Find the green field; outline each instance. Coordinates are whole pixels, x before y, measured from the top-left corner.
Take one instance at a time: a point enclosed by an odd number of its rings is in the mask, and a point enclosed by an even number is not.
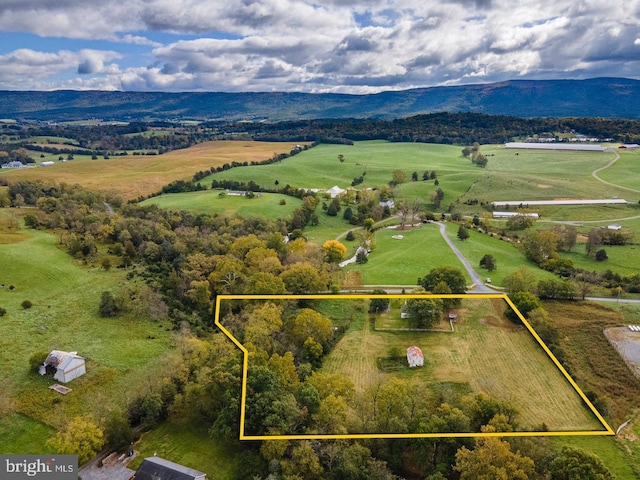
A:
[[[195,428],[191,426],[186,427],[178,424],[166,422],[144,434],[134,447],[140,453],[127,467],[134,470],[138,468],[144,458],[156,455],[163,458],[203,472],[207,474],[207,478],[219,480],[230,480],[239,478],[239,472],[242,459],[237,452],[223,442],[213,439],[208,433],[206,428]]]
[[[351,264],[346,269],[360,272],[363,285],[417,285],[417,279],[425,275],[433,268],[448,265],[461,268],[469,285],[471,281],[459,260],[442,238],[436,224],[425,224],[414,229],[402,231],[391,229],[381,229],[375,233],[376,247],[369,257],[369,262],[363,265]],[[404,238],[400,240],[391,238],[400,233]]]
[[[144,201],[141,205],[156,205],[165,209],[177,211],[184,210],[197,213],[236,215],[246,218],[251,217],[259,217],[273,219],[290,217],[294,209],[302,204],[300,199],[279,194],[263,193],[253,198],[226,195],[220,198],[221,190],[207,190],[203,191],[160,195]],[[279,204],[282,200],[286,201],[285,205]]]
[[[463,194],[474,181],[482,175],[482,169],[474,166],[460,155],[460,148],[455,146],[411,143],[393,143],[382,141],[357,142],[352,146],[323,144],[277,163],[268,165],[235,168],[206,178],[203,183],[214,179],[230,179],[247,182],[251,180],[265,187],[272,188],[277,180],[280,186],[288,184],[298,187],[311,188],[330,188],[336,185],[342,188],[349,187],[353,179],[364,174],[364,182],[355,188],[359,189],[387,185],[392,179],[392,172],[397,169],[404,171],[406,176],[406,182],[398,186],[397,193],[399,199],[421,197],[428,201],[430,193],[438,188],[434,186],[432,180],[423,182],[422,175],[424,171],[436,170],[439,183],[445,193],[444,204],[451,202]],[[414,171],[418,173],[419,181],[411,182],[411,175]],[[345,163],[339,163],[338,154],[344,155]]]
[[[467,383],[475,393],[482,391],[515,405],[519,412],[518,421],[521,430],[532,429],[544,422],[553,431],[602,430],[602,426],[569,383],[527,330],[514,325],[502,316],[505,305],[504,300],[478,299],[466,299],[458,311],[459,315],[455,333],[425,332],[375,332],[369,320],[353,326],[328,355],[323,364],[323,372],[343,374],[352,380],[360,393],[376,382],[393,377],[429,385],[444,382]],[[383,357],[394,347],[404,353],[409,345],[417,345],[425,355],[425,367],[411,369],[407,366],[390,373],[379,372],[376,359]]]
[[[623,186],[628,188],[636,191],[629,191],[629,194],[636,194],[640,192],[640,177],[638,174],[638,164],[640,161],[640,150],[617,150],[620,155],[620,159],[615,164],[603,171],[598,173],[598,176],[604,180],[614,184]],[[627,194],[625,190],[620,190],[620,196],[626,196]]]
[[[125,281],[125,272],[120,270],[107,271],[81,266],[56,246],[57,238],[44,232],[30,230],[16,242],[0,244],[1,271],[0,282],[6,286],[0,290],[0,306],[8,311],[2,318],[2,335],[0,339],[0,362],[4,369],[2,393],[6,410],[0,421],[0,431],[11,430],[18,417],[11,413],[21,413],[42,427],[21,429],[20,442],[24,447],[20,453],[39,453],[46,438],[42,438],[43,431],[50,435],[54,430],[43,426],[50,425],[57,429],[68,419],[77,415],[101,415],[114,408],[124,408],[126,401],[136,395],[142,382],[146,381],[155,362],[169,350],[170,334],[161,323],[154,323],[131,314],[105,319],[97,315],[101,292],[107,290],[115,293]],[[54,349],[76,351],[87,359],[87,374],[74,380],[68,385],[74,391],[64,396],[49,389],[54,380],[29,371],[29,357],[34,353]],[[11,451],[12,436],[0,435],[0,452]],[[26,310],[20,306],[25,299],[34,305]]]
[[[504,277],[516,271],[522,266],[529,267],[539,279],[556,278],[554,274],[540,269],[532,262],[527,259],[510,241],[502,240],[496,236],[492,236],[474,231],[469,227],[469,238],[463,242],[457,238],[458,225],[448,224],[447,233],[460,251],[481,277],[491,277],[491,284],[495,286],[502,286]],[[479,266],[480,259],[486,254],[493,255],[496,261],[497,269],[491,272]]]

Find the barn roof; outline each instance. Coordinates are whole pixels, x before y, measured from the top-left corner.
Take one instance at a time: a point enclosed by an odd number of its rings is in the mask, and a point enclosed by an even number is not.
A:
[[[84,357],[77,356],[77,352],[66,352],[57,350],[53,350],[47,357],[44,363],[51,366],[56,368],[56,369],[64,371],[69,364],[75,359],[79,359],[84,360]]]
[[[411,346],[407,348],[407,355],[416,356],[421,357],[419,358],[424,358],[423,354],[420,348],[416,346]]]
[[[134,476],[134,480],[193,480],[204,479],[206,474],[191,468],[167,460],[160,457],[154,456],[145,458]]]

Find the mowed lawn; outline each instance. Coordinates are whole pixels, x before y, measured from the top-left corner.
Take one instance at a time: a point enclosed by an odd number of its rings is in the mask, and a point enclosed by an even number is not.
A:
[[[502,299],[465,299],[460,310],[455,333],[425,332],[375,332],[370,321],[363,322],[362,328],[349,330],[324,361],[323,371],[342,374],[350,378],[360,393],[377,381],[397,377],[410,382],[423,382],[427,385],[443,382],[466,383],[476,392],[482,391],[492,396],[509,402],[517,408],[520,430],[525,431],[537,428],[544,422],[551,431],[603,430],[603,427],[552,361],[526,329],[515,325],[502,317],[506,304]],[[408,367],[388,373],[382,373],[377,369],[376,358],[388,356],[390,349],[396,347],[403,353],[411,344],[420,347],[425,357],[425,367],[412,369]]]
[[[0,362],[4,370],[2,389],[0,432],[14,429],[10,425],[25,423],[14,415],[20,412],[34,422],[59,428],[71,417],[92,415],[99,417],[114,409],[122,409],[127,401],[135,397],[158,360],[170,351],[170,333],[165,326],[130,314],[114,318],[101,318],[98,313],[101,292],[108,290],[114,293],[126,283],[124,271],[117,269],[109,271],[81,266],[56,246],[57,237],[40,231],[26,230],[26,238],[19,242],[0,244],[0,283],[5,285],[0,291],[0,306],[8,311],[0,320]],[[47,352],[54,349],[76,351],[87,360],[87,374],[68,383],[73,392],[63,396],[49,389],[54,380],[29,371],[29,357],[36,352]],[[20,430],[19,439],[24,448],[20,453],[40,453],[44,441],[43,432],[54,433],[51,428],[29,428]],[[0,435],[0,452],[11,451],[12,436]],[[27,310],[20,307],[25,299],[34,305]]]
[[[112,191],[121,195],[126,199],[131,199],[157,192],[164,186],[175,180],[182,179],[191,179],[196,172],[219,166],[226,163],[260,161],[272,158],[275,153],[289,153],[297,144],[290,142],[215,141],[202,143],[185,149],[177,150],[161,155],[150,155],[112,157],[108,160],[76,156],[76,160],[47,167],[2,171],[0,175],[6,175],[7,179],[12,181],[27,180],[42,180],[78,184],[90,189],[102,191]]]
[[[473,166],[468,160],[461,157],[461,148],[457,146],[413,143],[394,143],[383,141],[363,141],[348,145],[331,145],[323,144],[275,164],[237,168],[215,174],[203,181],[230,179],[247,182],[251,180],[264,187],[273,188],[277,180],[279,186],[289,185],[297,187],[312,188],[330,188],[336,185],[342,188],[349,187],[354,178],[363,176],[364,182],[354,187],[358,189],[387,185],[392,179],[394,170],[401,170],[405,173],[406,181],[398,186],[396,194],[399,199],[406,199],[420,197],[429,202],[429,194],[438,188],[432,180],[422,182],[423,171],[435,171],[440,185],[445,194],[443,205],[452,202],[466,191],[469,187],[484,172],[480,168]],[[413,172],[417,172],[419,180],[413,183],[411,177]],[[338,158],[340,154],[344,155],[344,162],[340,163]]]
[[[204,191],[169,194],[151,198],[141,203],[143,205],[156,205],[165,209],[177,211],[183,210],[198,213],[236,215],[244,218],[255,217],[274,219],[290,217],[295,209],[301,205],[302,201],[298,198],[277,194],[265,193],[257,194],[253,199],[245,196],[238,196],[228,195],[220,197],[221,190],[206,190]],[[279,204],[284,199],[285,205]]]
[[[640,177],[638,167],[640,160],[640,150],[618,150],[620,157],[612,166],[598,173],[599,177],[608,182],[623,186],[640,192]],[[621,196],[628,194],[623,190],[620,191]]]
[[[426,275],[433,268],[443,266],[453,266],[459,268],[465,276],[467,283],[472,284],[468,274],[459,260],[440,235],[437,224],[423,224],[419,227],[402,231],[384,228],[375,233],[376,247],[369,256],[368,263],[362,265],[354,264],[348,265],[346,269],[360,272],[363,285],[417,285],[417,279]],[[404,239],[393,239],[397,235],[402,235]]]
[[[456,246],[482,278],[490,278],[493,286],[502,286],[504,278],[508,275],[516,271],[523,266],[528,267],[540,279],[558,278],[553,274],[541,269],[535,264],[527,259],[517,247],[508,241],[475,231],[469,228],[469,238],[462,242],[457,236],[458,226],[454,224],[447,224],[447,234]],[[478,265],[483,256],[488,254],[492,255],[496,261],[497,268],[491,272]]]

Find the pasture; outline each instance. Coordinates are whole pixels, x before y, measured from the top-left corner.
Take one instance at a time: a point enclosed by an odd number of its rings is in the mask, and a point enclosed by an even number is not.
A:
[[[518,422],[522,431],[530,430],[544,423],[553,431],[602,430],[602,426],[583,402],[577,393],[528,331],[507,321],[502,313],[506,305],[502,299],[464,299],[460,311],[455,334],[435,332],[375,332],[371,320],[367,320],[350,329],[325,359],[322,370],[328,373],[339,373],[351,379],[360,393],[378,381],[394,377],[427,385],[439,385],[445,382],[469,385],[474,392],[483,392],[509,402],[518,409]],[[387,356],[393,347],[404,353],[409,345],[417,345],[425,355],[425,367],[411,369],[407,367],[391,372],[379,372],[376,359]]]
[[[357,189],[378,187],[388,184],[392,179],[393,170],[402,170],[406,176],[406,181],[397,187],[397,195],[399,199],[410,199],[420,197],[428,201],[430,193],[437,189],[433,180],[422,181],[423,171],[436,171],[439,183],[445,194],[444,204],[461,196],[474,181],[482,175],[482,170],[460,156],[460,148],[456,146],[412,143],[393,143],[382,141],[355,142],[352,146],[323,144],[277,163],[268,165],[235,168],[231,170],[217,173],[203,181],[230,179],[247,182],[252,180],[262,186],[272,188],[277,180],[280,187],[289,184],[296,187],[313,188],[330,188],[336,185],[342,188],[349,187],[354,178],[364,176],[364,182],[356,186]],[[410,177],[414,171],[418,173],[419,181],[413,182]],[[339,162],[338,155],[344,155],[344,163]]]
[[[640,192],[627,191],[612,185],[600,182],[591,175],[593,171],[606,165],[615,158],[615,154],[610,152],[535,151],[522,150],[517,152],[505,149],[501,146],[483,146],[480,151],[490,159],[485,174],[473,185],[461,200],[461,203],[473,199],[483,202],[502,200],[541,200],[561,198],[609,198],[617,196],[634,203],[640,198]],[[622,175],[616,173],[606,178],[609,168],[599,173],[604,178],[621,179]],[[612,168],[623,168],[616,165]]]
[[[503,282],[504,277],[516,271],[522,266],[529,267],[534,274],[540,279],[557,278],[554,274],[540,269],[520,252],[515,245],[508,241],[475,231],[469,228],[469,238],[463,242],[457,238],[458,227],[454,224],[447,224],[447,234],[466,259],[470,262],[474,269],[482,278],[489,277],[492,285],[501,286]],[[484,254],[492,254],[496,262],[497,267],[492,273],[478,265]]]
[[[621,158],[610,167],[598,173],[599,177],[608,182],[625,187],[633,194],[640,193],[640,177],[638,174],[638,164],[640,161],[640,150],[618,150]],[[620,196],[628,195],[625,191],[621,189]]]
[[[170,348],[170,334],[160,322],[155,323],[132,314],[106,319],[97,315],[101,292],[107,290],[116,293],[125,282],[125,272],[118,269],[109,271],[81,266],[56,246],[57,238],[42,231],[23,230],[24,237],[11,243],[0,244],[1,271],[0,282],[6,286],[0,289],[0,306],[8,311],[1,319],[0,362],[4,369],[0,431],[15,431],[14,435],[0,435],[0,452],[12,451],[12,442],[19,438],[22,453],[41,453],[43,442],[67,419],[77,415],[100,417],[112,409],[121,409],[142,388],[155,364]],[[87,359],[87,374],[68,383],[73,392],[63,396],[49,389],[54,380],[29,371],[29,357],[34,353],[53,349],[76,351]],[[21,307],[23,300],[28,300],[34,305],[27,310]]]
[[[427,274],[431,269],[441,266],[454,266],[462,270],[468,283],[472,283],[466,271],[456,256],[448,246],[440,234],[436,224],[423,224],[419,227],[402,231],[384,228],[375,232],[376,247],[368,258],[368,262],[362,265],[354,264],[348,265],[345,269],[360,272],[363,285],[417,285],[417,279]],[[404,239],[395,239],[391,237],[401,234]]]
[[[220,197],[221,190],[206,190],[204,191],[167,194],[151,198],[141,203],[143,205],[156,205],[164,209],[177,211],[186,210],[194,213],[219,214],[225,214],[229,216],[239,216],[244,218],[255,217],[274,219],[290,217],[294,209],[303,204],[300,199],[279,194],[262,193],[252,198],[228,195]],[[280,204],[281,200],[285,200],[285,205]]]
[[[0,174],[11,181],[30,180],[53,181],[59,183],[79,184],[87,188],[99,191],[116,193],[128,200],[160,191],[162,187],[175,180],[184,179],[191,179],[196,172],[236,161],[241,162],[261,161],[271,158],[274,153],[290,152],[297,143],[286,142],[216,141],[202,143],[185,149],[177,150],[161,155],[149,155],[112,157],[108,160],[101,159],[93,160],[84,156],[75,156],[73,161],[44,168],[34,168],[4,171],[0,169]]]

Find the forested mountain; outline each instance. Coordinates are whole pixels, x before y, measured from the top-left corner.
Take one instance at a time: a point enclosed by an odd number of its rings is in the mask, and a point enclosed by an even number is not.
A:
[[[640,112],[634,105],[633,99],[640,95],[640,80],[614,78],[598,78],[585,80],[518,80],[489,84],[436,87],[362,95],[267,92],[235,93],[207,92],[169,93],[151,92],[59,91],[44,92],[0,91],[0,118],[15,118],[27,120],[49,120],[54,121],[96,118],[108,120],[163,119],[256,120],[276,121],[321,118],[401,118],[418,114],[438,112],[469,112],[526,117],[579,117],[640,118]]]

